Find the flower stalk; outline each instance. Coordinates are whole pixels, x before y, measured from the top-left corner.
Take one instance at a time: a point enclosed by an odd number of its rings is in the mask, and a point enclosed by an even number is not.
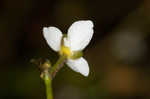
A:
[[[52,80],[48,73],[45,73],[44,78],[43,76],[44,83],[45,81],[46,94],[47,99],[53,99],[52,86]]]
[[[56,74],[63,66],[65,62],[66,58],[67,57],[63,55],[61,56],[60,56],[56,63],[50,68],[50,72],[49,72],[52,78],[54,78]]]
[[[52,80],[55,76],[58,71],[64,66],[64,63],[66,59],[66,57],[67,56],[64,55],[60,56],[56,63],[52,66],[51,65],[51,64],[49,60],[45,60],[45,61],[41,59],[35,60],[37,59],[32,59],[31,62],[37,65],[39,65],[39,68],[41,73],[40,77],[43,79],[45,86],[46,91],[46,95],[47,99],[53,99],[52,84]]]

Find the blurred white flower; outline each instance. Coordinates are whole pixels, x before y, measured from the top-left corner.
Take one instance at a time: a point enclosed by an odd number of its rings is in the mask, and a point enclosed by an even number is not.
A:
[[[69,27],[67,36],[63,35],[61,31],[58,28],[54,27],[44,27],[43,30],[44,34],[44,38],[45,38],[48,44],[53,50],[58,52],[62,55],[66,55],[67,56],[67,60],[66,63],[69,67],[75,71],[80,73],[85,76],[88,76],[89,72],[89,67],[87,61],[82,57],[80,57],[76,59],[71,58],[75,53],[76,52],[82,52],[82,51],[89,43],[92,38],[93,34],[93,22],[89,20],[80,20],[82,21],[77,21],[75,22]]]

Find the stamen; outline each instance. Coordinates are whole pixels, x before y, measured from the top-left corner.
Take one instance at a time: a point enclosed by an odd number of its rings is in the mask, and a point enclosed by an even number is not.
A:
[[[60,54],[62,55],[66,55],[67,57],[71,57],[71,52],[70,48],[63,45],[61,47]]]

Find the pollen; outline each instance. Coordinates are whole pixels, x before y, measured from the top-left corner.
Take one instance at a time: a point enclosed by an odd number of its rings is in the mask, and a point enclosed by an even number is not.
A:
[[[65,46],[61,46],[61,49],[60,54],[62,55],[66,55],[67,57],[71,57],[71,53],[70,48]]]

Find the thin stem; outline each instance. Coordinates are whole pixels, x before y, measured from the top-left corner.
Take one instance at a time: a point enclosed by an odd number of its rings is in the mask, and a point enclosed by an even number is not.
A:
[[[57,64],[53,64],[55,65],[51,67],[49,73],[46,69],[46,71],[42,73],[44,73],[43,79],[45,83],[46,91],[47,99],[53,99],[52,88],[52,79],[56,74],[63,66],[66,59],[66,56],[60,56],[57,62],[55,63]]]
[[[50,68],[50,75],[53,77],[51,78],[55,77],[56,73],[62,68],[66,59],[66,56],[62,56],[64,55],[60,56],[58,60],[54,65],[54,66]]]
[[[44,79],[46,89],[46,93],[47,99],[53,99],[52,88],[52,81],[48,74],[46,73],[43,79]]]

